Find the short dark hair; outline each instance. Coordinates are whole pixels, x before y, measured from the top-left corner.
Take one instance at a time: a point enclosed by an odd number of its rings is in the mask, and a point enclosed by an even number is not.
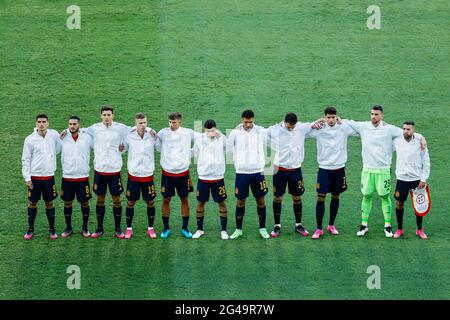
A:
[[[337,113],[337,111],[335,107],[334,106],[331,106],[327,107],[324,111],[324,115],[330,114],[332,115],[336,115]]]
[[[175,112],[173,112],[169,114],[168,117],[169,120],[177,120],[177,119],[181,120],[182,118],[182,117],[181,113]]]
[[[111,111],[112,114],[114,114],[114,111],[112,107],[108,105],[105,105],[101,107],[100,114],[101,114],[105,111]]]
[[[145,119],[146,117],[146,115],[144,113],[140,112],[138,113],[136,113],[135,118],[136,119]]]
[[[211,129],[216,127],[216,122],[214,120],[210,119],[209,119],[205,121],[204,126],[205,129]]]
[[[246,111],[245,109],[242,113],[241,117],[244,118],[249,119],[254,118],[254,112],[252,110],[248,109]]]
[[[294,125],[298,122],[297,115],[295,113],[291,112],[290,112],[285,115],[284,121],[292,125]]]
[[[410,125],[415,126],[415,122],[413,121],[406,121],[402,124],[406,125]]]
[[[39,114],[36,116],[36,120],[37,122],[38,118],[43,118],[47,119],[48,122],[48,116],[45,114]]]
[[[372,110],[382,111],[380,112],[384,113],[383,108],[381,105],[374,105],[373,107],[372,105]]]
[[[73,120],[77,120],[80,124],[80,118],[79,117],[75,115],[71,115],[69,118],[69,121],[73,119]]]

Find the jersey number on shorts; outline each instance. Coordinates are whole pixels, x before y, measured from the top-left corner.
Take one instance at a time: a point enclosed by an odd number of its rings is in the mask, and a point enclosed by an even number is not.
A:
[[[226,195],[226,190],[225,186],[221,186],[220,188],[219,186],[219,195],[223,197]]]
[[[266,181],[265,180],[261,182],[260,183],[260,189],[262,190],[266,190],[267,188]]]
[[[154,185],[152,186],[148,186],[148,190],[150,191],[148,191],[149,195],[154,196],[155,196],[155,187]]]

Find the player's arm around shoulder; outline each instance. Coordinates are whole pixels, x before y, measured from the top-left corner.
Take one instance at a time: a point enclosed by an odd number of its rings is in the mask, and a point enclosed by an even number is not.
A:
[[[226,149],[228,154],[232,154],[234,153],[234,149],[236,142],[237,129],[238,131],[239,129],[234,128],[236,129],[232,129],[227,139],[226,140]]]
[[[415,135],[417,135],[417,137],[420,141],[420,144],[421,150],[426,150],[427,148],[427,141],[423,135],[419,133],[416,132]]]
[[[62,146],[60,135],[57,131],[53,129],[49,129],[48,132],[52,137],[55,143],[55,148],[56,154],[59,154],[61,152]]]
[[[163,128],[158,131],[156,140],[155,145],[155,149],[159,152],[161,152],[162,144],[164,140],[166,134],[167,128]]]
[[[344,125],[348,126],[352,129],[358,134],[356,135],[361,135],[365,128],[368,123],[367,121],[358,121],[347,119],[340,119],[340,122]]]

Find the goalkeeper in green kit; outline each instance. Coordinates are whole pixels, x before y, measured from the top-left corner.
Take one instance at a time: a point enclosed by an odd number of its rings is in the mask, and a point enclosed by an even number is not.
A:
[[[361,175],[361,190],[363,197],[361,206],[362,214],[362,221],[357,236],[364,236],[368,231],[368,223],[369,217],[372,207],[372,196],[375,190],[381,199],[385,225],[384,231],[386,237],[391,238],[393,235],[391,224],[392,212],[392,203],[390,198],[391,184],[391,176],[390,172],[392,159],[393,145],[393,139],[403,135],[402,129],[383,122],[383,107],[379,105],[374,105],[371,110],[371,121],[366,121],[360,122],[349,120],[342,120],[352,127],[360,135],[362,143],[362,151],[363,169]],[[420,135],[422,148],[426,146],[425,139]]]

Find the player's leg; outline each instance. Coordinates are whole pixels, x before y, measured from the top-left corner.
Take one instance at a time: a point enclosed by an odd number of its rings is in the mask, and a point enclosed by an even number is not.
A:
[[[182,229],[181,234],[186,238],[192,238],[192,234],[188,231],[189,217],[190,211],[188,199],[188,194],[192,191],[191,184],[190,175],[188,174],[182,177],[172,178],[172,183],[175,190],[181,202]]]
[[[152,200],[146,202],[147,206],[147,214],[148,224],[147,233],[149,237],[153,239],[156,238],[156,234],[154,228],[154,222],[156,213],[155,208],[155,204],[154,200]]]
[[[273,177],[273,203],[272,203],[274,219],[274,228],[271,234],[272,237],[276,237],[280,236],[281,230],[281,220],[282,202],[283,196],[286,190],[288,178],[287,174],[285,172],[278,170],[276,174]]]
[[[126,223],[127,227],[125,233],[125,237],[126,239],[130,239],[133,236],[132,223],[134,215],[134,210],[135,204],[136,202],[132,200],[128,199],[127,198],[126,215]]]
[[[398,180],[397,179],[395,190],[394,197],[397,202],[396,209],[396,215],[397,223],[398,227],[394,235],[394,238],[400,238],[403,234],[403,226],[404,204],[405,200],[406,202],[408,191],[409,193],[408,187],[408,183],[404,181]]]
[[[186,238],[192,238],[192,235],[188,228],[189,224],[189,220],[190,210],[189,206],[188,197],[180,197],[181,205],[182,225],[182,235]]]
[[[91,236],[90,232],[88,230],[88,224],[89,216],[90,212],[89,201],[92,197],[90,190],[89,182],[88,178],[87,180],[77,183],[76,192],[77,199],[81,206],[82,220],[82,235],[86,238]]]
[[[49,228],[49,236],[51,240],[57,239],[57,235],[55,229],[55,209],[53,201],[46,201],[45,203],[46,215],[48,220]]]
[[[428,238],[423,229],[423,217],[421,216],[417,216],[416,214],[416,222],[417,226],[416,235],[418,235],[421,239],[426,240]]]
[[[90,209],[89,202],[87,201],[81,203],[82,221],[82,234],[84,238],[87,238],[91,236],[91,235],[88,229],[88,224],[90,213]]]
[[[393,237],[392,226],[391,228],[392,212],[392,202],[390,196],[391,186],[391,182],[390,171],[386,169],[386,171],[374,174],[376,181],[375,183],[377,192],[381,198],[382,210],[384,218],[384,230],[385,236],[389,238]]]
[[[103,235],[104,231],[104,227],[105,205],[105,201],[107,188],[107,184],[104,176],[101,175],[96,172],[95,171],[93,188],[94,192],[97,196],[96,207],[97,227],[95,231],[91,236],[93,238],[97,238]]]
[[[302,223],[302,196],[305,190],[304,188],[304,184],[301,167],[293,172],[290,172],[288,176],[288,182],[289,192],[292,196],[293,202],[293,210],[295,218],[295,231],[305,237],[309,235],[309,233],[304,227]]]
[[[243,224],[243,219],[245,214],[245,210],[246,200],[249,194],[250,179],[248,174],[236,174],[235,183],[235,195],[237,199],[236,207],[235,211],[236,229],[234,233],[230,237],[230,239],[236,239],[244,234],[242,230]]]
[[[192,236],[194,239],[199,238],[203,235],[204,235],[203,224],[204,226],[204,218],[205,202],[198,201],[196,211],[197,230]]]
[[[193,191],[192,182],[189,174],[186,175],[175,180],[175,186],[176,190],[181,202],[182,229],[182,235],[186,238],[192,238],[192,235],[188,228],[189,222],[190,209],[189,204],[188,197],[189,193]]]
[[[166,238],[171,234],[169,222],[170,212],[170,207],[171,197],[163,197],[162,206],[162,210],[161,208],[162,213],[163,229],[163,230],[160,236],[162,238]]]
[[[75,195],[76,182],[67,181],[64,179],[62,179],[61,199],[64,201],[64,209],[63,209],[66,226],[61,235],[63,239],[66,238],[73,234],[72,222],[73,202]]]
[[[337,235],[339,234],[338,230],[334,227],[335,222],[338,212],[340,201],[340,195],[347,190],[347,184],[345,172],[345,168],[343,168],[334,171],[332,175],[331,182],[331,191],[330,212],[329,223],[327,229],[332,235]]]
[[[49,225],[49,235],[50,239],[57,239],[57,235],[55,229],[55,209],[53,201],[57,198],[58,194],[57,194],[55,182],[53,176],[51,179],[42,181],[43,185],[42,192],[43,198],[45,202],[46,212],[47,217]]]
[[[204,219],[205,203],[209,200],[210,188],[210,183],[205,182],[199,179],[198,181],[197,188],[197,204],[196,211],[197,231],[194,233],[193,238],[195,239],[201,237],[204,233],[203,227]]]
[[[274,221],[274,227],[272,233],[271,231],[271,236],[274,237],[279,237],[281,233],[281,218],[282,204],[283,196],[276,196],[274,191],[273,203],[272,206],[273,207]],[[278,188],[275,190],[279,190]]]
[[[327,228],[328,231],[333,235],[338,235],[339,233],[334,224],[337,216],[340,202],[340,194],[338,193],[332,193],[331,195],[330,208],[330,213],[329,222]]]
[[[115,236],[120,239],[121,239],[125,238],[125,234],[122,232],[121,227],[122,206],[121,202],[121,198],[120,194],[118,195],[112,195],[113,206],[113,210],[115,227]]]
[[[163,198],[161,212],[162,212],[163,230],[160,236],[162,238],[167,238],[171,232],[169,223],[170,211],[170,205],[171,199],[175,194],[175,190],[172,177],[169,177],[163,174],[161,181],[161,194]]]
[[[253,195],[256,200],[257,208],[257,212],[259,220],[259,232],[262,238],[266,239],[271,238],[266,229],[266,206],[264,198],[268,191],[267,184],[264,175],[259,173],[253,175],[250,181],[250,185],[252,190]]]
[[[72,220],[73,205],[73,201],[66,201],[65,199],[64,204],[64,215],[66,226],[61,235],[63,237],[61,238],[66,238],[72,235],[73,231],[72,224],[71,220]]]
[[[127,202],[125,213],[126,213],[126,225],[125,238],[130,239],[133,235],[132,224],[134,216],[134,211],[135,203],[139,200],[141,191],[141,182],[134,181],[129,178],[127,182],[126,192],[126,196]]]
[[[372,196],[375,189],[375,181],[374,174],[368,171],[363,169],[361,176],[361,192],[363,196],[361,204],[361,225],[359,231],[357,232],[357,236],[364,236],[368,231],[368,222],[370,214],[372,207]]]
[[[156,234],[154,230],[154,221],[156,212],[155,211],[155,204],[154,200],[156,196],[156,192],[154,184],[153,179],[152,180],[143,184],[142,185],[142,194],[143,198],[147,205],[146,213],[147,213],[148,226],[147,233],[150,238],[156,238]]]
[[[121,193],[123,192],[122,181],[120,173],[112,176],[108,176],[108,186],[110,193],[112,197],[113,206],[113,210],[115,229],[115,236],[120,239],[125,238],[125,234],[122,232],[121,225],[122,210],[121,197]]]
[[[319,168],[317,175],[316,192],[317,192],[316,207],[316,230],[311,238],[316,239],[320,238],[323,234],[323,221],[325,210],[325,205],[326,195],[330,189],[330,180],[328,170],[323,169]]]
[[[219,202],[219,210],[221,225],[221,239],[226,240],[229,238],[227,231],[227,207],[225,201],[221,201],[223,202]]]
[[[227,231],[227,207],[225,202],[227,198],[227,195],[224,181],[223,179],[220,181],[212,183],[210,188],[212,197],[214,201],[218,204],[219,208],[219,213],[221,224],[221,239],[226,240],[229,238]]]
[[[323,220],[325,211],[325,207],[326,193],[317,193],[316,208],[316,229],[312,237],[313,239],[317,239],[321,237],[323,234]]]
[[[23,235],[24,239],[28,240],[32,239],[34,232],[34,228],[35,220],[37,213],[37,202],[32,202],[30,201],[28,205],[27,211],[28,215],[28,228],[27,232]]]
[[[270,237],[266,228],[266,208],[264,196],[256,199],[258,217],[259,219],[259,232],[261,236],[265,239],[271,238]]]
[[[33,185],[33,189],[28,189],[28,201],[29,201],[27,210],[28,222],[28,229],[24,235],[23,237],[25,240],[29,240],[33,238],[34,230],[34,226],[37,213],[37,204],[41,196],[41,193],[40,188],[37,187],[37,183],[36,182],[32,180]]]

